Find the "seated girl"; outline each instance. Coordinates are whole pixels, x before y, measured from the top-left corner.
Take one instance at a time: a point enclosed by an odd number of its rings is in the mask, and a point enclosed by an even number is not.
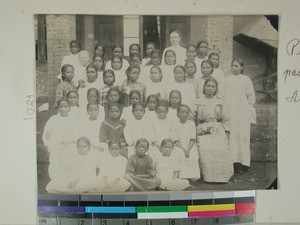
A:
[[[120,156],[121,147],[120,143],[117,141],[109,141],[108,146],[108,148],[109,152],[103,156],[103,162],[102,162],[100,171],[99,176],[101,176],[103,180],[104,186],[103,192],[123,192],[127,190],[131,184],[126,180],[124,178],[126,167],[127,162],[126,158],[121,155]]]
[[[191,187],[188,180],[179,178],[180,169],[179,162],[172,154],[174,147],[173,143],[171,139],[164,139],[161,143],[160,152],[161,150],[161,156],[158,160],[156,167],[157,174],[161,180],[161,184],[160,186],[163,190],[178,191],[183,190],[187,188],[191,188]]]
[[[149,149],[149,143],[147,139],[142,138],[137,140],[135,148],[135,154],[129,157],[127,165],[125,177],[131,184],[129,191],[149,191],[154,190],[158,188],[160,184],[160,179],[156,176],[156,172],[154,160],[150,156],[146,154]]]
[[[55,173],[52,174],[51,179],[46,188],[48,193],[72,193],[76,194],[89,192],[94,193],[103,189],[103,183],[100,178],[96,176],[96,171],[100,166],[101,159],[95,154],[91,148],[89,139],[85,137],[80,137],[76,143],[76,147],[77,151],[74,151],[75,144],[69,144],[65,150],[65,157],[60,158],[56,164]]]

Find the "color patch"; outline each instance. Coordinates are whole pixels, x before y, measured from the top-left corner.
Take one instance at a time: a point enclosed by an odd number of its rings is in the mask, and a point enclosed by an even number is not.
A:
[[[235,204],[221,204],[217,205],[198,205],[188,206],[188,212],[192,212],[205,211],[213,211],[230,210],[235,210]]]
[[[189,217],[217,217],[228,216],[232,216],[236,215],[236,211],[234,210],[224,210],[222,211],[210,211],[194,212],[189,212]]]
[[[136,213],[136,208],[134,207],[85,207],[85,212],[88,213]]]
[[[187,207],[185,206],[164,206],[166,207],[162,206],[155,206],[151,207],[137,207],[137,213],[141,213],[154,212],[185,212],[187,211]]]

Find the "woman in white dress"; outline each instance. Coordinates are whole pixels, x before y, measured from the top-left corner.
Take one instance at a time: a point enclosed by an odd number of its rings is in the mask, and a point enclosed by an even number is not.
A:
[[[232,153],[235,170],[236,172],[241,173],[246,172],[250,166],[251,155],[250,154],[250,124],[256,122],[255,110],[253,106],[255,102],[255,97],[254,88],[251,79],[247,76],[243,74],[244,67],[244,63],[242,59],[238,58],[232,61],[231,65],[231,69],[232,75],[226,77],[225,80],[225,98],[224,96],[225,103],[229,111],[230,127],[230,149]]]

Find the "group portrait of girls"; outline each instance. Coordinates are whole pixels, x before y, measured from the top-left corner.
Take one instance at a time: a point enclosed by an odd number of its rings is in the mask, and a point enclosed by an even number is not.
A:
[[[129,60],[124,59],[122,46],[114,45],[111,59],[105,58],[105,49],[100,40],[95,47],[93,57],[86,50],[82,50],[79,42],[75,40],[70,42],[71,54],[64,57],[61,65],[60,82],[57,87],[54,106],[58,112],[47,121],[43,133],[43,143],[49,153],[49,166],[48,170],[50,181],[45,189],[49,193],[82,193],[140,191],[170,191],[193,190],[201,178],[204,182],[219,183],[228,183],[234,173],[245,174],[250,166],[250,124],[255,122],[255,94],[251,79],[243,74],[244,62],[239,58],[233,59],[230,66],[232,74],[224,74],[219,67],[220,55],[214,52],[208,55],[209,42],[200,41],[195,45],[191,44],[185,48],[180,45],[181,33],[177,30],[172,30],[169,36],[171,45],[161,52],[154,43],[146,43],[146,56],[142,58],[140,44],[132,43],[129,49]]]

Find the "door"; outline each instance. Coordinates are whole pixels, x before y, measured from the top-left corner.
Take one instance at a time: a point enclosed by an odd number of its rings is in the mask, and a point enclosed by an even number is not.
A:
[[[105,58],[109,60],[111,59],[111,51],[113,46],[116,45],[123,45],[123,22],[122,24],[123,17],[121,16],[95,16],[94,19],[94,33],[95,43],[99,42],[99,43],[103,44],[105,51]]]

